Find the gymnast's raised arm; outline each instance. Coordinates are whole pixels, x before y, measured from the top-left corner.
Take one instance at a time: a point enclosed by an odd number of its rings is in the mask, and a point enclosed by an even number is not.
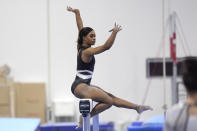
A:
[[[68,6],[67,9],[69,11],[75,13],[76,20],[78,29],[79,32],[83,27],[83,23],[80,15],[80,11],[78,9],[74,9]]]
[[[115,22],[115,25],[110,36],[107,40],[103,45],[99,46],[92,48],[94,47],[89,48],[86,50],[84,52],[85,55],[90,56],[94,55],[99,54],[111,48],[113,44],[117,34],[121,29],[121,26],[116,24]]]

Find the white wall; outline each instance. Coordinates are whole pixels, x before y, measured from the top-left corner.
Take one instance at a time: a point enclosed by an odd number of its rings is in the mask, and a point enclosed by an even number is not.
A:
[[[96,45],[103,44],[111,34],[107,31],[113,27],[115,22],[121,25],[123,29],[117,36],[114,46],[108,51],[102,54],[96,56],[96,62],[95,71],[92,83],[99,86],[105,90],[119,97],[135,103],[141,103],[144,93],[149,81],[146,77],[145,62],[146,58],[151,57],[162,57],[162,49],[159,50],[161,42],[162,24],[162,1],[156,0],[106,0],[82,0],[50,0],[50,19],[51,67],[51,91],[52,99],[58,98],[63,99],[68,99],[73,98],[76,100],[70,91],[70,87],[74,79],[76,70],[76,51],[77,29],[74,14],[66,11],[66,6],[80,9],[82,18],[85,26],[89,26],[95,29],[97,37]],[[6,63],[11,66],[12,71],[11,75],[14,77],[15,81],[43,81],[48,82],[48,58],[47,53],[48,49],[47,34],[47,0],[0,0],[0,7],[0,66]],[[170,11],[176,11],[180,18],[184,32],[188,42],[192,56],[197,54],[196,36],[197,32],[197,18],[196,14],[197,10],[195,6],[197,3],[195,0],[174,0],[166,3],[166,17]],[[162,113],[163,97],[162,79],[153,79],[147,99],[146,104],[153,106],[154,111],[142,114],[141,119],[145,120],[151,117]],[[101,114],[100,121],[113,121],[117,122],[124,121],[130,121],[135,119],[137,115],[135,111],[113,107],[111,109]],[[167,102],[170,107],[171,96],[170,81],[168,78],[166,82],[167,92]],[[177,57],[185,55],[182,48],[179,35],[177,41]],[[166,57],[169,57],[169,51],[168,36],[166,36]]]
[[[12,72],[11,73],[15,80],[24,81],[47,81],[47,58],[46,60],[47,55],[46,28],[47,30],[46,23],[46,2],[38,0],[1,0],[0,3],[0,46],[1,44],[0,51],[0,65],[7,64],[11,67]]]

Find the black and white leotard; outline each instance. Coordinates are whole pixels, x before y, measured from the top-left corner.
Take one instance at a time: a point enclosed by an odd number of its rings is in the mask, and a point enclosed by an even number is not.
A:
[[[79,50],[79,52],[77,58],[77,72],[74,82],[72,83],[71,90],[74,95],[74,91],[77,86],[81,83],[85,83],[89,85],[90,85],[90,84],[92,77],[94,69],[95,62],[95,58],[94,55],[89,63],[87,63],[83,62],[82,58],[81,57],[83,51],[89,47],[81,47]]]

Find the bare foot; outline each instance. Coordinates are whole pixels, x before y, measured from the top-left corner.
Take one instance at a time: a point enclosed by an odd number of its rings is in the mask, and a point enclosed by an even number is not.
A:
[[[80,129],[83,125],[83,119],[81,114],[79,120],[77,127],[76,126],[75,130]]]
[[[153,108],[149,106],[142,105],[138,105],[136,111],[140,114],[145,111],[149,110],[153,110]]]

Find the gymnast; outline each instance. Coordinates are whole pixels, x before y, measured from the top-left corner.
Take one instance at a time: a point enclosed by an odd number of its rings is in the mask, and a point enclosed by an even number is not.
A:
[[[139,114],[147,110],[151,110],[153,109],[149,106],[140,105],[132,103],[117,97],[105,91],[101,88],[97,86],[93,85],[90,84],[92,77],[94,69],[95,62],[95,58],[94,55],[96,55],[108,50],[112,47],[113,44],[117,34],[122,29],[121,26],[115,23],[114,27],[111,31],[111,35],[110,36],[104,44],[96,47],[92,47],[95,43],[96,39],[96,35],[94,30],[92,28],[88,27],[83,27],[83,23],[80,15],[80,11],[78,9],[74,9],[70,7],[67,7],[67,10],[74,13],[76,18],[76,21],[79,33],[78,35],[77,46],[78,53],[77,56],[77,72],[76,77],[71,87],[71,90],[74,95],[78,98],[83,99],[91,99],[94,101],[98,102],[96,106],[92,109],[91,114],[90,112],[91,117],[100,113],[111,107],[113,105],[117,107],[119,107],[136,110]],[[79,128],[82,126],[82,118],[80,115],[79,125],[76,127]]]

